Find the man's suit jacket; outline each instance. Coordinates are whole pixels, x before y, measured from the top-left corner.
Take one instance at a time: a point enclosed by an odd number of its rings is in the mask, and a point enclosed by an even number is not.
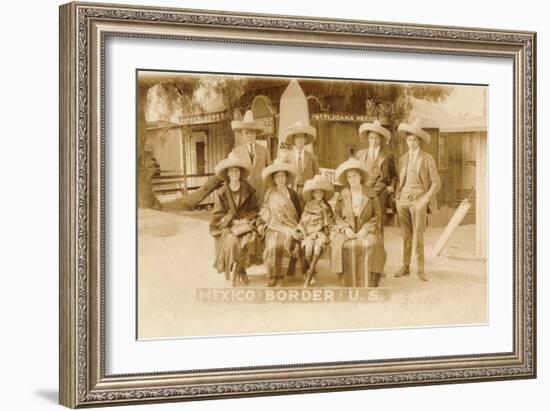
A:
[[[233,153],[239,157],[248,161],[252,168],[249,176],[247,180],[255,190],[258,202],[262,202],[264,193],[265,191],[263,182],[260,171],[272,163],[271,162],[269,151],[262,145],[255,143],[255,152],[254,161],[251,163],[250,155],[246,144],[241,144],[233,149]]]
[[[295,181],[294,187],[303,186],[306,181],[313,178],[316,175],[320,174],[319,166],[317,157],[309,151],[304,149],[303,154],[303,172],[300,174],[299,172],[300,168],[298,165],[298,159],[297,154],[295,150],[291,150],[288,157],[291,164],[298,170],[298,174]]]
[[[376,161],[378,165],[381,177],[374,185],[373,188],[378,195],[387,188],[385,187],[392,186],[395,190],[395,186],[397,181],[397,174],[392,154],[380,149],[377,156]],[[356,152],[356,159],[365,163],[367,163],[368,149],[363,149]]]
[[[437,211],[437,202],[436,195],[441,187],[441,182],[434,159],[429,153],[419,150],[416,165],[416,172],[424,188],[424,192],[429,200],[428,211],[433,213],[433,212]],[[405,183],[405,179],[409,160],[409,154],[407,151],[399,160],[399,181],[396,192],[397,199]]]

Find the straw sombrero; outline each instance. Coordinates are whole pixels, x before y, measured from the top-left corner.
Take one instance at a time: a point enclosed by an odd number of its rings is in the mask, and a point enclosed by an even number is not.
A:
[[[423,130],[420,126],[420,120],[416,119],[412,124],[405,123],[401,123],[398,128],[399,135],[406,138],[407,134],[412,134],[422,139],[425,144],[429,144],[431,139],[430,134]]]
[[[252,111],[248,110],[245,115],[242,121],[235,120],[231,122],[231,126],[233,130],[238,130],[247,129],[259,131],[263,131],[264,129],[263,123],[257,120],[255,120]]]
[[[261,174],[263,180],[265,184],[274,184],[272,176],[279,171],[283,171],[287,172],[287,184],[293,184],[295,178],[297,173],[294,167],[287,161],[277,158],[271,165],[263,169]]]
[[[362,123],[359,128],[359,134],[360,138],[363,134],[363,133],[367,133],[369,131],[373,131],[379,134],[385,138],[385,143],[388,144],[390,140],[391,136],[391,132],[387,129],[383,127],[379,121],[380,120],[375,120],[374,122],[370,123]]]
[[[363,182],[367,181],[368,173],[365,163],[358,160],[354,158],[351,158],[346,161],[340,164],[337,168],[335,172],[335,177],[336,181],[340,183],[343,186],[347,186],[346,173],[347,171],[355,169],[361,173]]]
[[[221,161],[216,165],[214,170],[217,177],[223,180],[228,180],[227,172],[229,168],[233,167],[237,167],[241,169],[241,174],[240,179],[243,180],[247,178],[251,171],[250,162],[235,155],[230,154],[227,158]]]
[[[314,142],[316,137],[316,129],[309,125],[303,123],[302,121],[298,120],[293,125],[289,127],[283,132],[282,136],[282,140],[289,144],[294,145],[294,138],[296,134],[306,134],[306,145]]]
[[[334,193],[334,188],[333,184],[329,181],[325,180],[321,175],[317,175],[312,179],[310,179],[305,182],[303,190],[303,196],[306,201],[311,201],[314,190],[320,190],[325,193],[324,198],[325,202],[329,200],[333,197]]]

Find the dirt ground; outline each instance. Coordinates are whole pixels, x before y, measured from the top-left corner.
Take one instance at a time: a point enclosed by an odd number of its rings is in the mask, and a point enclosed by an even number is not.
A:
[[[138,338],[156,338],[311,331],[476,324],[487,323],[487,272],[486,260],[474,258],[474,241],[475,227],[471,225],[459,226],[440,258],[428,258],[430,247],[435,243],[444,228],[428,228],[425,233],[427,282],[420,281],[415,274],[414,256],[411,276],[394,279],[393,274],[400,266],[402,255],[402,238],[398,227],[387,227],[385,233],[385,247],[388,254],[385,277],[380,286],[390,288],[391,297],[389,301],[372,303],[332,302],[307,303],[295,302],[247,303],[197,302],[195,296],[196,288],[224,288],[229,287],[222,273],[218,275],[213,267],[214,243],[208,232],[209,212],[203,211],[169,213],[150,210],[138,210]],[[318,265],[318,280],[314,287],[338,287],[337,277],[329,271],[328,260],[321,260]],[[265,287],[266,282],[265,267],[255,266],[248,270],[251,288]],[[301,287],[302,279],[289,280],[288,287]]]

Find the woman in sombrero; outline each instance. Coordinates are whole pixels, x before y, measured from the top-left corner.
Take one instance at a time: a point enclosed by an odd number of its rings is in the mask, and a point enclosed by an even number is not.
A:
[[[266,226],[263,260],[268,270],[268,286],[282,285],[283,279],[288,275],[303,274],[305,266],[300,246],[301,234],[297,227],[301,213],[300,205],[297,193],[289,187],[294,181],[296,174],[294,167],[290,163],[277,158],[274,163],[262,171],[262,177],[267,188],[264,196],[264,200],[260,215]]]
[[[214,194],[215,201],[210,226],[210,234],[215,237],[216,247],[215,267],[219,273],[224,272],[226,279],[231,281],[231,286],[236,286],[238,281],[244,284],[249,284],[246,268],[259,257],[260,245],[258,236],[255,226],[259,210],[259,205],[257,201],[255,191],[246,180],[250,172],[250,163],[236,156],[231,155],[216,165],[215,174],[224,181],[222,185]]]
[[[383,272],[386,258],[379,227],[381,211],[376,193],[365,185],[368,178],[368,172],[364,163],[356,159],[351,158],[343,163],[336,169],[335,178],[344,188],[335,205],[334,217],[335,223],[332,234],[331,243],[331,269],[338,274],[342,287],[377,287]]]
[[[367,122],[360,125],[359,130],[359,139],[368,141],[368,147],[357,152],[355,157],[364,163],[368,172],[368,179],[366,185],[374,190],[378,198],[381,210],[380,229],[383,238],[386,216],[386,212],[391,199],[391,195],[394,191],[397,180],[397,173],[391,152],[387,150],[391,137],[391,132],[380,124],[379,119],[371,123]]]

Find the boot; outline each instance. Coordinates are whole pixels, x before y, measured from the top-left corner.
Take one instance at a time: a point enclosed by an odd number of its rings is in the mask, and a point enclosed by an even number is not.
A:
[[[240,280],[244,285],[248,285],[249,283],[249,279],[247,275],[246,271],[243,266],[240,271]]]
[[[320,255],[316,254],[313,258],[308,270],[307,273],[306,279],[303,285],[303,287],[307,287],[312,284],[313,284],[312,280],[314,276],[315,272],[315,268]]]
[[[305,259],[306,259],[307,264],[308,268],[311,266],[313,257],[313,253],[312,255],[306,255]]]
[[[237,286],[237,281],[239,276],[240,270],[239,264],[237,263],[235,263],[232,270],[231,269],[230,278],[232,288]]]

